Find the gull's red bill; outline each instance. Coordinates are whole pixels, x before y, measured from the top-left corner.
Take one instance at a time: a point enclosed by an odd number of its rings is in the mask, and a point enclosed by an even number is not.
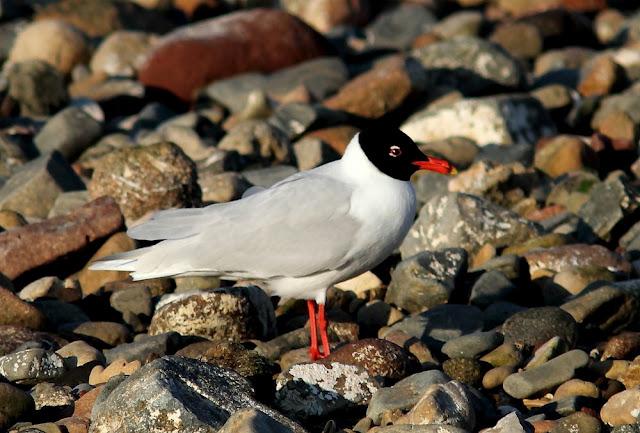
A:
[[[427,156],[425,160],[414,161],[411,163],[423,170],[428,170],[443,174],[456,174],[457,170],[447,161],[443,159]]]

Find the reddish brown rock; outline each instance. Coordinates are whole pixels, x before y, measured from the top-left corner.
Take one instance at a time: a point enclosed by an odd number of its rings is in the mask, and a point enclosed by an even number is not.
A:
[[[624,72],[621,66],[614,62],[610,55],[602,55],[592,58],[583,68],[581,72],[581,78],[577,88],[580,93],[584,96],[598,96],[610,94],[617,88],[619,88],[624,78]]]
[[[624,111],[613,111],[604,115],[600,118],[597,126],[598,132],[606,136],[615,141],[619,141],[624,140],[634,142],[638,133],[636,125],[631,117]]]
[[[580,137],[571,135],[560,135],[550,139],[543,139],[538,143],[534,160],[534,166],[554,178],[567,173],[580,170],[587,167],[595,165],[595,152]]]
[[[104,285],[108,283],[127,279],[129,274],[127,272],[111,271],[93,271],[88,269],[88,263],[77,275],[82,292],[86,296],[98,292]],[[91,258],[89,263],[112,254],[129,251],[136,248],[136,244],[134,240],[128,237],[125,232],[119,232],[110,237]]]
[[[81,396],[75,403],[75,407],[73,415],[75,417],[79,417],[89,419],[91,418],[91,412],[94,404],[101,392],[103,387],[99,386]]]
[[[582,267],[596,266],[605,267],[614,272],[626,273],[627,275],[631,270],[631,266],[629,262],[617,254],[600,245],[572,244],[532,251],[524,254],[532,273],[545,269],[555,272],[560,272],[575,266]]]
[[[0,287],[0,305],[2,305],[0,312],[0,325],[11,325],[20,327],[24,327],[32,329],[41,329],[45,322],[45,317],[39,310],[30,304],[22,300],[12,292]]]
[[[369,118],[379,118],[401,106],[410,97],[425,87],[425,77],[421,66],[414,61],[400,57],[394,57],[380,63],[369,71],[357,76],[348,83],[335,95],[324,101],[324,105],[330,109],[347,112],[354,115]]]
[[[298,19],[280,10],[259,8],[247,11],[240,11],[178,29],[162,38],[141,69],[139,76],[140,81],[147,86],[168,90],[184,100],[190,100],[194,95],[195,90],[212,81],[249,71],[272,72],[285,67],[329,53],[328,46],[322,36]]]
[[[623,332],[612,337],[603,344],[600,350],[602,360],[611,359],[630,359],[634,356],[640,353],[640,332]]]
[[[87,204],[68,214],[0,233],[0,272],[13,280],[28,271],[52,262],[65,255],[79,251],[95,241],[116,232],[123,225],[123,217],[115,201],[109,197],[101,197]]]
[[[365,370],[373,377],[395,381],[403,378],[415,371],[418,366],[418,362],[416,358],[403,348],[389,341],[372,338],[349,343],[339,348],[321,361],[324,363],[338,362],[344,364],[348,364],[360,366]]]
[[[6,325],[8,326],[0,325],[0,357],[13,351],[22,344],[29,341],[40,342],[47,341],[57,343],[60,347],[68,343],[63,339],[54,335],[43,332],[39,332],[23,327]]]
[[[65,428],[67,433],[84,433],[88,432],[90,424],[90,420],[83,417],[79,417],[74,416],[70,417],[64,418],[56,422],[56,424]]]

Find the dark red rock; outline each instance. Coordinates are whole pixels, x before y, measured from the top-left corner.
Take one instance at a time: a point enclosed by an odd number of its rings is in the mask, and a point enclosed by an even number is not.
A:
[[[600,245],[570,244],[549,248],[536,250],[523,254],[529,265],[531,273],[544,269],[560,272],[572,267],[583,267],[596,266],[605,267],[614,272],[625,274],[631,273],[631,264],[621,256]]]
[[[79,208],[68,214],[0,233],[0,272],[13,280],[28,271],[52,262],[65,255],[79,251],[91,243],[114,233],[122,227],[123,217],[117,204],[111,197],[101,197]]]
[[[38,342],[49,342],[61,346],[67,345],[67,341],[57,336],[43,332],[38,332],[28,328],[19,326],[0,325],[0,356],[2,356],[12,352],[21,345],[29,341]]]
[[[395,381],[403,378],[411,374],[417,370],[418,366],[418,361],[413,355],[401,347],[389,341],[375,338],[370,338],[356,341],[342,346],[333,352],[327,357],[319,362],[326,363],[336,362],[360,366],[365,370],[373,377],[377,377],[381,379]]]
[[[144,85],[169,91],[184,100],[190,100],[194,95],[195,90],[210,82],[240,73],[251,71],[270,72],[330,53],[328,45],[321,35],[297,18],[280,10],[259,8],[254,10],[236,12],[181,28],[163,37],[157,46],[150,55],[140,71],[139,78]]]

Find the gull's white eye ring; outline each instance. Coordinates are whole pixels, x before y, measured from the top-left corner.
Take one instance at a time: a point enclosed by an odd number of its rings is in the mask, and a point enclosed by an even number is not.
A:
[[[401,155],[402,153],[402,151],[399,146],[394,145],[389,148],[389,155],[392,157],[396,157]]]

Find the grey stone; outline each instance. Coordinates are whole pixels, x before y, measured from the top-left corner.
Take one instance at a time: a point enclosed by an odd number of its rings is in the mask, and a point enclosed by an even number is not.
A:
[[[235,412],[231,415],[227,421],[217,433],[293,433],[294,431],[290,427],[267,415],[263,411],[251,408],[249,409],[242,409]]]
[[[461,336],[448,341],[442,347],[441,351],[451,358],[476,358],[493,349],[503,343],[503,335],[495,331],[487,331],[485,332],[477,332]]]
[[[640,208],[640,192],[633,186],[625,176],[612,176],[604,182],[594,185],[590,192],[589,199],[578,211],[578,215],[586,224],[590,226],[594,233],[605,240],[609,239],[613,230],[627,217],[631,215]]]
[[[390,282],[385,298],[385,302],[394,304],[410,312],[418,312],[447,302],[457,283],[466,271],[467,261],[467,254],[465,250],[458,248],[438,251],[425,251],[405,259],[396,266],[392,273]]]
[[[68,107],[58,113],[49,120],[34,138],[34,142],[39,151],[43,154],[54,151],[58,151],[68,159],[73,159],[79,155],[99,138],[102,133],[102,123],[105,117],[100,107],[94,102]]]
[[[623,92],[603,98],[598,106],[598,108],[594,114],[591,121],[591,126],[597,130],[603,119],[613,112],[618,111],[624,112],[630,116],[636,125],[640,122],[640,100],[638,97],[640,90],[637,86],[633,86]]]
[[[204,202],[228,202],[240,198],[245,191],[252,186],[240,173],[232,172],[217,173],[213,170],[203,170],[198,172],[198,182],[202,191],[202,198]]]
[[[527,308],[510,302],[502,302],[498,301],[489,305],[483,312],[483,318],[485,322],[485,326],[490,329],[503,324],[508,318],[519,312],[526,310]]]
[[[143,362],[160,357],[174,352],[179,345],[181,340],[179,334],[172,332],[151,336],[144,334],[137,335],[132,343],[121,344],[111,349],[107,349],[103,351],[107,364],[112,362],[117,359],[122,359],[128,362],[136,360]]]
[[[159,141],[168,141],[173,143],[180,147],[187,156],[194,161],[202,161],[209,158],[214,159],[223,154],[220,150],[213,146],[213,142],[205,139],[200,136],[193,127],[174,123],[166,123],[159,127],[156,133],[160,136],[154,139],[153,133],[145,140],[144,138],[139,140],[140,144],[152,144]]]
[[[337,57],[321,57],[292,66],[278,71],[269,76],[266,84],[265,89],[270,96],[276,97],[285,95],[302,85],[309,92],[313,99],[318,101],[338,91],[349,78],[348,71],[343,61]]]
[[[523,419],[515,412],[510,413],[499,420],[495,426],[489,429],[484,430],[484,433],[533,433],[534,429],[528,422]]]
[[[70,191],[59,194],[49,212],[48,218],[64,215],[88,203],[90,199],[88,192],[85,190],[80,191]]]
[[[21,115],[26,116],[45,116],[53,113],[67,104],[69,97],[65,84],[65,79],[62,73],[45,61],[35,59],[13,64],[9,69],[8,75],[9,87],[9,96],[19,102]]]
[[[482,308],[490,305],[498,301],[504,300],[515,291],[516,287],[502,272],[495,270],[491,270],[484,273],[477,279],[472,288],[469,300],[471,304],[476,305]]]
[[[420,61],[427,71],[427,78],[430,87],[444,86],[456,89],[466,95],[479,95],[507,89],[512,90],[520,88],[524,82],[524,71],[518,62],[505,50],[499,46],[475,37],[461,36],[413,50],[412,55]]]
[[[459,193],[450,193],[445,195],[435,197],[425,204],[420,211],[417,219],[400,247],[402,257],[409,257],[421,251],[448,248],[463,248],[472,255],[485,244],[490,244],[497,248],[520,243],[542,234],[542,229],[537,225],[521,217],[514,212],[501,207],[491,202],[475,196]]]
[[[218,144],[219,149],[230,151],[235,151],[252,161],[262,160],[266,161],[287,162],[290,157],[290,146],[289,139],[285,133],[279,129],[262,120],[248,120],[240,123],[233,127],[222,139]]]
[[[366,29],[367,45],[372,48],[379,48],[404,49],[409,48],[416,37],[432,28],[436,21],[436,17],[427,9],[419,5],[404,4],[381,13]]]
[[[331,362],[326,364],[314,363],[295,364],[279,375],[276,382],[276,392],[275,403],[278,408],[286,414],[295,418],[302,419],[328,416],[338,410],[367,404],[375,392],[382,386],[361,367],[354,365]]]
[[[135,286],[130,288],[115,291],[110,298],[110,304],[114,309],[122,314],[123,321],[131,326],[135,331],[140,332],[144,331],[150,322],[153,312],[153,305],[152,294],[148,287],[140,286]]]
[[[298,169],[302,171],[312,169],[326,163],[339,159],[340,155],[328,145],[318,138],[310,137],[306,137],[293,144],[293,149]]]
[[[412,177],[412,183],[416,192],[417,201],[421,204],[427,203],[432,199],[436,197],[440,197],[445,195],[449,192],[448,187],[449,179],[444,175],[424,170],[426,171],[421,171]]]
[[[375,430],[376,433],[469,433],[468,430],[453,426],[438,424],[432,424],[430,425],[393,425],[381,427]]]
[[[249,96],[253,91],[262,89],[266,86],[267,79],[264,75],[257,73],[248,73],[234,76],[230,78],[216,81],[202,90],[203,94],[225,106],[233,113],[238,113],[242,111],[247,104]]]
[[[255,286],[223,288],[179,298],[158,308],[154,314],[148,331],[152,335],[173,331],[186,335],[199,336],[213,340],[220,339],[238,341],[255,338],[260,339],[270,338],[275,335],[275,316],[272,304],[266,294],[259,288]]]
[[[585,352],[576,349],[563,354],[535,368],[512,374],[506,378],[503,384],[504,390],[510,395],[516,398],[527,398],[540,392],[552,388],[561,384],[574,377],[576,370],[587,365],[589,357]]]
[[[476,424],[476,413],[472,403],[473,395],[465,385],[456,381],[451,381],[444,384],[435,384],[430,386],[426,391],[422,397],[416,404],[407,414],[396,421],[396,424],[409,424],[413,425],[430,424],[441,424],[450,425],[473,431]]]
[[[39,298],[34,301],[34,305],[43,313],[47,320],[48,325],[53,329],[57,330],[69,325],[87,322],[90,320],[84,311],[78,306],[74,304],[56,299]]]
[[[71,416],[73,413],[75,400],[72,392],[72,388],[68,386],[56,385],[45,382],[36,384],[31,390],[30,393],[35,403],[35,416],[39,419],[59,419]]]
[[[470,37],[477,36],[484,21],[483,15],[480,11],[464,10],[463,11],[455,12],[447,16],[437,23],[433,28],[433,33],[437,35],[442,39],[450,39],[463,36]]]
[[[249,383],[235,372],[217,367],[213,365],[191,359],[173,356],[168,356],[151,362],[118,383],[102,392],[100,400],[95,403],[92,411],[90,433],[144,432],[155,431],[159,432],[186,431],[197,433],[213,433],[218,431],[227,421],[230,416],[238,410],[252,408],[259,410],[295,432],[304,432],[299,426],[271,409],[254,400]]]
[[[578,325],[572,316],[565,311],[557,307],[544,307],[530,308],[521,312],[516,313],[506,320],[502,327],[502,331],[507,342],[534,347],[546,342],[552,338],[558,336],[564,339],[570,347],[573,347],[577,340],[578,334]]]
[[[563,304],[561,308],[568,313],[586,330],[598,330],[613,334],[618,332],[625,328],[637,319],[640,306],[638,296],[628,292],[622,287],[615,285],[606,285],[601,287],[585,290]]]
[[[391,326],[385,334],[392,331],[402,331],[427,343],[440,346],[445,342],[457,337],[475,332],[481,331],[483,327],[483,323],[482,314],[480,310],[472,306],[452,304],[442,304],[422,313],[414,314]]]
[[[442,372],[438,370],[431,370],[412,375],[400,381],[393,386],[379,389],[372,397],[367,409],[367,416],[372,419],[375,424],[380,424],[382,415],[385,411],[408,410],[414,406],[419,401],[423,394],[425,389],[434,384],[443,384],[449,382],[450,379]]]
[[[54,352],[47,351],[42,349],[27,349],[21,351],[8,354],[4,356],[0,357],[0,375],[7,379],[8,381],[20,384],[34,384],[45,381],[57,379],[63,375],[66,371],[63,358]]]
[[[538,100],[527,95],[514,94],[479,98],[467,98],[448,104],[428,107],[415,113],[401,125],[401,129],[415,141],[424,142],[446,139],[452,137],[463,137],[473,140],[481,147],[491,144],[504,145],[512,145],[517,143],[534,144],[541,138],[555,134],[555,127],[547,112]]]
[[[0,209],[8,209],[16,211],[25,216],[41,218],[46,218],[50,210],[53,206],[59,194],[66,191],[83,190],[85,185],[65,160],[60,153],[54,152],[39,157],[19,168],[0,190]]]

